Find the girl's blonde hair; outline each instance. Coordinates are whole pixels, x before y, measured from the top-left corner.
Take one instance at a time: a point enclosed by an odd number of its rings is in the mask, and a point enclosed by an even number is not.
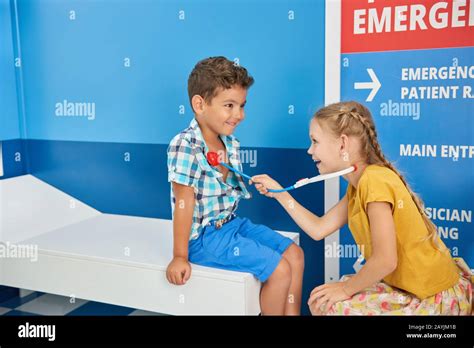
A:
[[[425,213],[423,201],[412,190],[403,176],[390,161],[387,160],[383,153],[377,138],[377,134],[372,116],[369,110],[363,105],[354,101],[343,102],[335,103],[322,108],[315,113],[314,118],[323,127],[330,130],[334,134],[338,136],[345,134],[349,136],[354,136],[360,139],[362,147],[361,152],[368,164],[375,164],[387,167],[397,174],[406,187],[421,215],[428,231],[428,234],[425,240],[431,240],[435,247],[439,248],[437,228]]]

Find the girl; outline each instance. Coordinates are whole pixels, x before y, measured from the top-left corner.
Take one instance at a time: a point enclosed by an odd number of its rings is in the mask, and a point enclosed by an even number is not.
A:
[[[344,177],[349,183],[346,194],[337,204],[322,217],[318,217],[296,202],[288,192],[272,194],[268,189],[281,189],[280,185],[267,175],[255,175],[252,180],[261,194],[277,199],[302,230],[315,240],[321,240],[347,223],[355,240],[367,261],[356,275],[342,277],[340,282],[326,284],[316,287],[311,293],[308,304],[313,315],[320,314],[415,314],[467,315],[471,313],[472,287],[469,268],[460,260],[453,260],[447,248],[437,234],[435,226],[424,213],[422,201],[410,188],[404,178],[385,157],[379,144],[372,116],[367,108],[356,102],[340,102],[318,110],[310,122],[311,145],[308,151],[321,174],[333,172],[355,165],[357,169]]]

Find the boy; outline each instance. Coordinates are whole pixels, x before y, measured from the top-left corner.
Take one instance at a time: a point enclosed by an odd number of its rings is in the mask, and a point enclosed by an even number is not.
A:
[[[170,283],[177,285],[185,284],[191,274],[190,262],[205,266],[252,273],[263,283],[260,298],[262,314],[296,315],[300,313],[302,278],[304,263],[303,251],[289,239],[262,225],[256,225],[246,218],[237,217],[235,213],[239,200],[251,196],[240,176],[222,166],[210,167],[205,156],[210,151],[217,152],[221,160],[240,170],[239,142],[232,134],[237,126],[245,117],[244,108],[248,90],[254,81],[245,68],[236,65],[224,57],[211,57],[198,62],[188,78],[188,93],[195,117],[189,127],[174,137],[168,148],[168,179],[171,183],[171,195],[173,215],[173,232],[174,238],[173,259],[167,267],[167,278]]]

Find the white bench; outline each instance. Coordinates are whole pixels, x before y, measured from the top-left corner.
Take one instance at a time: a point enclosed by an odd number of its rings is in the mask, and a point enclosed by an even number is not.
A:
[[[226,271],[192,264],[192,277],[183,287],[168,284],[165,275],[166,268],[172,256],[172,220],[167,220],[107,214],[103,214],[31,175],[25,175],[0,181],[0,195],[4,202],[0,209],[0,241],[21,247],[37,246],[37,260],[23,257],[0,257],[0,284],[25,289],[72,297],[168,314],[244,314],[255,315],[260,313],[259,298],[260,282],[250,273]],[[288,236],[299,244],[299,233],[279,232]]]

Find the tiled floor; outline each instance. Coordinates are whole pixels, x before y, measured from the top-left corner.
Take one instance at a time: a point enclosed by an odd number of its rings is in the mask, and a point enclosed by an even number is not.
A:
[[[85,316],[89,315],[94,316],[101,316],[108,315],[117,316],[140,315],[162,315],[158,313],[151,312],[97,302],[78,299],[73,299],[66,297],[38,292],[34,292],[24,297],[20,297],[19,289],[4,286],[0,286],[0,315],[11,316],[24,316],[35,315],[46,316],[50,315]]]

